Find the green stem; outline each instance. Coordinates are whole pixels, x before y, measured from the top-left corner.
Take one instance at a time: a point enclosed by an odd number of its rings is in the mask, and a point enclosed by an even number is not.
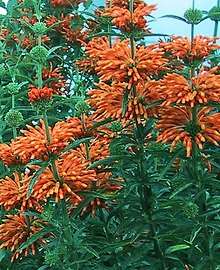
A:
[[[37,66],[37,74],[38,84],[38,88],[42,88],[43,84],[42,73],[42,66],[43,65],[39,64]]]
[[[217,21],[215,21],[214,34],[214,38],[216,38],[218,34],[218,28],[219,22]]]
[[[194,11],[195,7],[195,0],[193,0],[192,4],[192,8]]]
[[[191,50],[193,48],[193,44],[195,32],[195,25],[193,24],[191,24]]]
[[[11,106],[13,110],[15,107],[15,95],[13,94],[12,93],[11,100],[12,105]],[[16,127],[12,127],[13,134],[13,138],[16,138],[17,136],[17,131]]]
[[[110,33],[108,37],[110,49],[112,46],[112,38]],[[112,27],[111,20],[108,25],[108,32],[111,33],[112,31]],[[112,0],[110,0],[109,8],[110,7],[111,9],[112,5]]]
[[[162,265],[162,270],[166,270],[167,269],[166,264],[164,259],[164,255],[161,248],[157,234],[157,233],[154,223],[152,216],[152,213],[149,213],[148,216],[150,224],[151,231],[154,239],[154,248],[158,257],[160,258]]]
[[[49,127],[48,120],[46,112],[46,110],[43,115],[43,119],[45,126],[45,130],[48,144],[52,143],[51,142],[51,139]]]
[[[54,177],[56,181],[57,181],[61,184],[63,184],[63,180],[62,179],[59,175],[55,162],[55,161],[52,157],[51,162],[51,167],[53,174]],[[45,129],[47,141],[48,144],[52,143],[51,142],[51,137],[49,127],[48,120],[46,112],[44,112],[43,116],[43,120],[45,125]]]

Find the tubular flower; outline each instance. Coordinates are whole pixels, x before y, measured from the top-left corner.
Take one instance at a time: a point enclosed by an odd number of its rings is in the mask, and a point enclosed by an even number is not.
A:
[[[0,161],[1,159],[3,163],[8,166],[13,165],[18,163],[18,161],[16,157],[13,153],[10,145],[4,144],[2,144],[4,143],[0,144]]]
[[[58,174],[59,179],[55,179],[52,170],[48,167],[40,176],[37,183],[34,188],[33,197],[39,200],[44,200],[49,197],[55,197],[56,202],[63,199],[66,195],[70,199],[72,203],[77,204],[81,201],[81,197],[77,193],[82,190],[88,189],[91,185],[92,182],[96,180],[96,174],[94,170],[87,169],[88,163],[86,159],[83,160],[75,155],[75,152],[70,152],[62,155],[62,158],[56,161],[56,166]]]
[[[32,208],[41,211],[41,207],[38,203],[34,197],[27,198],[27,192],[29,183],[31,178],[27,173],[19,175],[16,171],[13,178],[9,177],[7,177],[4,179],[0,180],[0,195],[1,193],[0,201],[0,205],[1,205],[8,211],[14,208],[15,207],[20,207],[21,211]]]
[[[40,88],[32,87],[29,89],[28,95],[29,101],[32,103],[44,100],[49,100],[51,99],[54,92],[55,91],[51,88],[47,87]]]
[[[53,27],[61,34],[62,34],[65,39],[69,42],[73,42],[84,43],[84,39],[85,40],[87,35],[86,32],[84,32],[81,26],[76,26],[78,27],[72,28],[73,21],[78,19],[77,15],[66,15],[62,14],[58,26]]]
[[[87,56],[85,59],[81,59],[76,61],[76,64],[79,69],[90,73],[92,74],[95,73],[95,68],[97,64],[97,60],[99,59],[102,52],[110,48],[109,42],[107,37],[97,37],[95,38],[94,38],[90,41],[88,43],[85,47],[85,49]]]
[[[34,255],[36,252],[36,248],[38,244],[44,243],[44,240],[42,238],[29,245],[28,247],[21,251],[16,251],[19,246],[23,243],[27,241],[30,237],[41,230],[40,221],[36,219],[27,217],[27,219],[24,215],[20,214],[17,214],[19,215],[8,215],[7,217],[0,226],[0,248],[6,248],[10,250],[14,253],[11,260],[13,261],[18,258],[18,257],[23,255],[26,256],[31,253]]]
[[[203,104],[209,101],[220,102],[220,75],[216,75],[211,72],[206,71],[201,73],[196,77],[193,77],[190,82],[181,75],[175,73],[166,75],[163,79],[151,85],[151,90],[157,92],[161,98],[165,100],[162,105],[169,105],[173,103],[179,104],[180,103],[184,104],[188,104],[192,107],[197,103]]]
[[[115,7],[115,6],[127,9],[129,9],[129,1],[127,0],[106,0],[106,6],[109,7]],[[134,8],[135,8],[139,5],[144,3],[144,1],[142,0],[134,0],[133,3]]]
[[[45,80],[48,87],[51,87],[49,88],[53,89],[53,93],[58,94],[61,92],[65,85],[64,77],[62,76],[60,72],[60,68],[58,67],[53,69],[52,65],[50,65],[50,68],[44,68],[42,72],[43,81],[44,80]]]
[[[196,36],[193,40],[193,41],[192,45],[190,39],[186,37],[174,37],[171,42],[165,43],[161,43],[160,46],[166,51],[171,53],[172,55],[184,60],[187,59],[187,60],[202,59],[208,56],[212,50],[219,49],[220,47],[220,46],[215,43],[216,39],[207,37],[200,36]]]
[[[145,29],[147,25],[147,20],[146,22],[145,16],[148,16],[151,12],[155,10],[156,5],[148,5],[145,3],[140,3],[135,7],[133,12],[129,11],[127,8],[123,8],[118,6],[114,6],[106,9],[105,10],[102,15],[104,16],[108,16],[112,18],[112,23],[119,28],[123,30],[128,31],[133,27],[137,28],[138,29]]]
[[[83,0],[50,0],[51,5],[55,7],[70,7],[79,5],[81,3],[85,1]]]
[[[77,156],[83,160],[83,159],[87,159],[92,163],[99,160],[103,159],[109,156],[109,154],[110,156],[109,149],[110,138],[103,137],[101,136],[97,136],[90,144],[89,146],[84,144],[81,144],[79,148],[75,150],[73,150],[74,155]],[[98,168],[94,169],[96,170],[96,181],[93,186],[99,189],[100,189],[104,190],[108,192],[115,191],[121,189],[121,186],[111,183],[110,179],[112,175],[111,172],[105,171],[98,167]],[[93,216],[94,215],[95,215],[97,207],[98,208],[107,208],[106,204],[105,204],[104,200],[103,200],[99,198],[96,198],[90,202],[88,206],[83,209],[81,214],[85,213],[86,212],[91,212]]]
[[[97,63],[97,67],[96,70],[102,81],[106,81],[113,80],[120,82],[128,82],[128,89],[131,89],[132,85],[136,84],[141,80],[148,80],[150,75],[154,75],[159,73],[161,71],[166,69],[165,64],[166,66],[167,60],[163,56],[164,52],[160,49],[150,46],[147,47],[141,46],[135,51],[134,59],[132,59],[132,53],[127,40],[125,41],[119,41],[111,48],[107,49],[101,53],[100,58]]]
[[[142,83],[137,84],[135,96],[128,94],[128,99],[126,111],[123,116],[122,110],[123,98],[126,93],[127,85],[126,83],[114,83],[110,86],[102,82],[97,85],[97,89],[90,90],[89,93],[90,97],[88,101],[91,106],[96,109],[93,114],[93,118],[97,121],[103,120],[109,118],[116,119],[126,121],[133,120],[135,117],[140,124],[142,119],[146,119],[150,111],[146,109],[144,103],[145,99],[149,100],[149,95],[145,92],[147,91],[145,86],[141,84]]]
[[[50,137],[52,141],[48,142],[44,123],[41,119],[41,125],[34,127],[27,125],[28,130],[22,130],[23,136],[18,137],[11,143],[13,153],[19,157],[24,163],[28,162],[32,159],[47,159],[49,152],[57,153],[61,150],[68,145],[69,141],[75,137],[82,135],[82,127],[78,118],[73,118],[65,123],[65,121],[57,122],[52,130],[52,128],[49,128]]]
[[[212,108],[205,107],[199,110],[196,116],[197,120],[196,123],[193,123],[192,109],[189,107],[168,107],[161,110],[160,118],[158,122],[157,127],[160,131],[157,141],[165,143],[172,142],[171,147],[171,152],[175,148],[178,142],[182,142],[186,149],[186,153],[187,157],[190,157],[192,153],[192,146],[194,142],[200,148],[198,149],[203,149],[204,142],[210,142],[216,145],[219,145],[220,139],[220,132],[219,134],[220,126],[220,113],[213,113]]]

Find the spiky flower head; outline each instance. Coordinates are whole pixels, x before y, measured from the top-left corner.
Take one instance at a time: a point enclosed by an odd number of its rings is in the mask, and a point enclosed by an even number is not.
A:
[[[41,45],[36,45],[38,46],[33,47],[30,52],[30,56],[36,60],[37,62],[41,63],[45,63],[47,59],[49,52],[45,47]]]
[[[202,11],[198,9],[193,9],[191,8],[189,9],[185,12],[184,17],[190,25],[191,24],[199,24],[201,21],[203,17],[203,15]]]
[[[189,202],[186,204],[185,205],[183,210],[185,215],[189,218],[195,218],[199,213],[199,209],[198,205],[193,202]]]
[[[111,131],[116,132],[120,132],[122,129],[123,128],[121,122],[117,121],[113,121],[115,122],[111,123],[111,126],[109,127]]]
[[[209,11],[208,15],[211,20],[216,21],[220,21],[220,7],[215,6]]]
[[[22,123],[24,119],[22,113],[17,110],[11,109],[11,110],[7,112],[5,116],[5,120],[8,126],[13,127],[17,127],[22,124]]]
[[[46,33],[47,29],[47,27],[45,23],[41,22],[38,22],[34,24],[32,28],[32,29],[36,35],[42,35]]]
[[[6,84],[6,88],[9,94],[13,95],[19,93],[20,85],[18,83],[12,82],[10,83],[7,85]]]

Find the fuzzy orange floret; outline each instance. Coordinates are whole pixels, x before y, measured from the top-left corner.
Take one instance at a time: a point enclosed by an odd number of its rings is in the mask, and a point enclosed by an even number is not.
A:
[[[18,159],[16,157],[13,153],[10,145],[8,145],[3,143],[1,144],[0,145],[0,161],[1,159],[3,163],[8,166],[13,165],[18,163]]]
[[[174,73],[166,75],[163,79],[159,81],[155,81],[149,88],[153,91],[157,92],[161,99],[164,99],[163,105],[165,106],[173,103],[180,104],[186,104],[192,107],[196,104],[202,104],[206,103],[210,101],[216,102],[220,102],[220,75],[217,75],[212,72],[204,71],[197,75],[199,76],[194,77],[190,80],[188,80],[183,76],[179,74]]]
[[[172,41],[166,43],[162,42],[160,45],[164,50],[171,53],[172,55],[181,59],[186,59],[190,60],[201,59],[208,56],[211,52],[212,51],[216,49],[219,49],[220,47],[219,45],[215,43],[216,39],[217,38],[213,38],[201,36],[196,36],[193,40],[192,44],[190,39],[186,37],[173,37]]]
[[[32,218],[25,217],[23,214],[11,215],[6,216],[6,218],[0,226],[0,248],[6,248],[10,250],[14,253],[12,257],[12,261],[23,255],[26,256],[31,253],[35,256],[37,245],[44,242],[45,241],[41,238],[31,244],[26,248],[21,251],[16,251],[19,246],[23,243],[27,241],[30,237],[41,230],[42,228],[40,225],[40,221],[36,219]]]
[[[51,99],[54,92],[55,91],[51,88],[44,86],[46,87],[40,88],[32,87],[29,89],[28,96],[30,102],[33,103],[39,101],[45,100],[49,100]]]
[[[194,142],[199,148],[199,149],[203,149],[203,145],[206,141],[214,144],[218,146],[220,142],[220,113],[214,113],[213,108],[205,107],[198,111],[196,117],[196,127],[192,122],[192,109],[189,107],[168,107],[161,110],[160,118],[156,127],[160,132],[157,141],[165,143],[172,142],[171,147],[171,151],[175,148],[178,142],[182,142],[185,147],[186,147],[187,157],[190,157],[192,153],[192,146]]]
[[[51,136],[51,140],[49,143],[46,133],[44,122],[41,119],[40,125],[35,127],[27,125],[27,130],[21,130],[24,136],[19,136],[13,141],[11,145],[13,153],[16,155],[25,163],[33,159],[47,159],[50,152],[57,153],[61,150],[68,145],[69,141],[76,137],[80,136],[82,133],[82,126],[80,120],[77,118],[71,118],[71,120],[65,121],[57,122],[53,128],[49,128],[50,138]]]
[[[125,41],[117,41],[112,48],[107,49],[100,54],[96,69],[97,73],[102,81],[106,81],[113,80],[120,82],[128,82],[128,89],[131,89],[132,86],[136,84],[141,80],[148,80],[150,75],[156,75],[161,71],[166,69],[165,66],[168,60],[164,56],[163,50],[150,46],[146,47],[142,46],[138,47],[134,53],[134,55],[132,58],[132,52],[129,43],[126,39]]]
[[[139,3],[134,7],[134,11],[132,12],[127,9],[119,6],[113,6],[105,9],[105,11],[101,14],[104,16],[108,16],[112,18],[112,23],[119,28],[123,30],[128,31],[133,28],[142,29],[146,30],[147,24],[147,20],[144,18],[147,16],[153,11],[156,9],[156,5],[148,5],[145,3]]]
[[[41,207],[38,203],[35,198],[31,197],[27,198],[27,192],[31,177],[28,173],[22,174],[15,172],[13,177],[8,177],[8,176],[4,179],[0,179],[0,205],[2,205],[7,211],[12,209],[16,207],[20,208],[22,212],[28,208],[32,208],[41,211]]]

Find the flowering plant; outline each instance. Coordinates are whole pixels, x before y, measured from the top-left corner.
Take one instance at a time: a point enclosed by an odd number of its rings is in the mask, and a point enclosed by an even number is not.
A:
[[[196,9],[194,0],[192,7],[185,12],[184,17],[169,15],[163,17],[178,19],[190,25],[191,38],[153,33],[150,27],[151,13],[156,10],[156,5],[151,5],[141,0],[111,0],[95,10],[92,2],[81,0],[9,0],[7,6],[1,4],[8,12],[1,16],[0,43],[1,110],[0,129],[0,202],[2,219],[0,225],[0,269],[39,269],[133,269],[171,270],[180,269],[218,269],[220,262],[219,250],[220,228],[219,224],[220,200],[219,148],[220,140],[220,86],[218,30],[220,2],[207,13]],[[214,21],[214,37],[195,35],[195,26],[208,18]],[[161,37],[152,44],[148,44],[148,37]]]

